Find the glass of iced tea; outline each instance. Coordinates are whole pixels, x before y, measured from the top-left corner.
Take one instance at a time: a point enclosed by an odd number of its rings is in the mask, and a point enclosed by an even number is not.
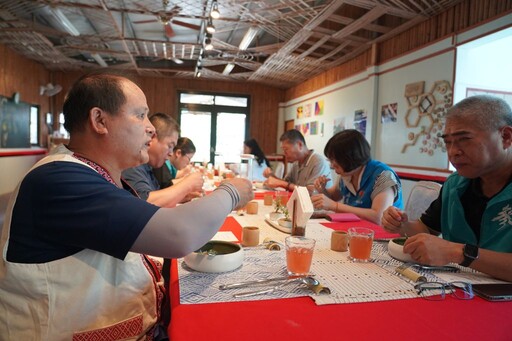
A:
[[[309,274],[310,269],[312,261],[314,248],[315,244],[315,240],[310,238],[302,237],[290,236],[285,238],[286,257],[287,265],[287,270],[288,274],[293,276],[300,275],[305,275]]]
[[[370,261],[372,247],[374,235],[374,231],[368,228],[358,227],[348,228],[349,242],[349,257],[352,261],[361,262],[366,262]]]
[[[276,191],[275,195],[276,199],[276,200],[280,200],[281,204],[284,206],[286,206],[289,198],[289,193],[286,191]]]

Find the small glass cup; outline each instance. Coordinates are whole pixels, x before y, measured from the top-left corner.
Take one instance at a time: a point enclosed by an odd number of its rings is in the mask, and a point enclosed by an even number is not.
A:
[[[312,261],[314,248],[316,241],[310,238],[290,236],[285,238],[286,257],[287,265],[287,271],[289,275],[296,276],[300,275],[301,276],[309,274]]]
[[[349,241],[349,259],[356,262],[369,262],[370,260],[371,253],[374,235],[374,231],[368,228],[358,227],[353,227],[348,229]]]

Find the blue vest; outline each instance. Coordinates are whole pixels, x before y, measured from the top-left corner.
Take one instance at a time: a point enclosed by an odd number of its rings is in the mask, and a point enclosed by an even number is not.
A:
[[[372,204],[371,196],[377,177],[384,171],[391,171],[396,177],[398,184],[397,194],[395,197],[393,205],[398,208],[403,208],[402,193],[401,183],[396,173],[387,165],[377,160],[370,160],[366,165],[361,180],[360,187],[356,195],[353,195],[340,178],[340,187],[343,198],[343,203],[354,207],[371,208]]]
[[[460,201],[461,197],[470,184],[470,180],[455,173],[450,175],[443,186],[442,197],[441,219],[442,233],[444,239],[455,242],[462,243],[467,243],[477,245],[482,248],[500,252],[512,252],[512,183],[510,183],[499,193],[489,200],[483,214],[480,230],[480,239],[479,243],[473,231],[465,219],[464,210]]]

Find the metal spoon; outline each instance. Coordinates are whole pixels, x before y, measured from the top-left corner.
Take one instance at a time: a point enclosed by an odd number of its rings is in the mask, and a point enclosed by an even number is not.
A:
[[[298,282],[305,284],[310,288],[315,287],[320,285],[319,281],[313,277],[309,276],[305,277],[301,277],[288,280],[278,285],[268,289],[253,291],[234,294],[233,297],[237,298],[248,297],[263,294],[271,293],[291,283]]]

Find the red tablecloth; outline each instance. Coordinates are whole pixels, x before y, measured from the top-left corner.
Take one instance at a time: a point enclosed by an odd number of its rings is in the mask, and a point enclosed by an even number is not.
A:
[[[512,340],[512,325],[509,320],[512,315],[512,302],[491,303],[477,297],[472,300],[464,301],[449,296],[443,301],[428,301],[420,298],[414,299],[377,302],[317,306],[310,297],[287,299],[209,304],[179,304],[179,287],[176,263],[174,260],[171,281],[171,297],[172,313],[169,334],[172,341],[211,340],[235,341],[260,340],[390,340]],[[228,216],[222,230],[232,230],[238,237],[242,228],[234,219]]]

